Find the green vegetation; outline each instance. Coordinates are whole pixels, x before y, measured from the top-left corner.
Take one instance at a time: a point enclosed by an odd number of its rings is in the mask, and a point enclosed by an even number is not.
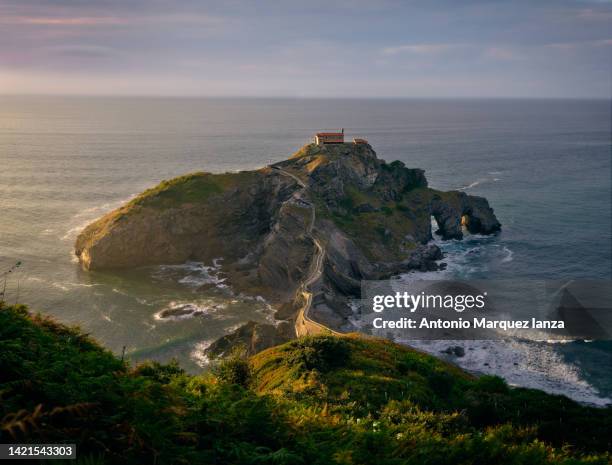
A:
[[[162,365],[151,361],[132,369],[79,331],[38,315],[30,315],[24,307],[0,307],[0,442],[77,442],[79,463],[146,464],[375,464],[581,464],[605,464],[610,462],[612,410],[583,407],[565,398],[533,390],[509,388],[499,377],[475,378],[435,358],[386,341],[352,335],[341,338],[325,336],[295,340],[247,359],[236,354],[203,376],[188,376],[175,364]]]
[[[153,206],[161,208],[169,206],[169,204],[192,203],[199,202],[208,198],[210,195],[219,193],[223,191],[219,181],[219,175],[215,175],[203,172],[198,172],[163,181],[155,187],[146,190],[130,202],[131,205]]]
[[[77,249],[83,249],[87,244],[95,241],[105,236],[116,226],[128,217],[142,211],[140,207],[148,207],[162,210],[188,204],[202,203],[208,200],[210,196],[222,193],[231,188],[239,186],[255,181],[257,174],[253,171],[241,171],[243,172],[215,174],[203,172],[196,172],[168,180],[163,181],[155,187],[146,190],[121,207],[105,215],[101,218],[87,226],[81,233],[77,241]]]
[[[364,191],[350,185],[345,187],[345,196],[338,200],[338,209],[330,210],[321,199],[316,202],[317,212],[320,216],[329,218],[339,228],[358,244],[368,258],[373,261],[384,259],[395,260],[405,258],[406,251],[414,247],[414,243],[405,240],[406,235],[417,237],[417,225],[421,219],[420,215],[427,214],[425,206],[420,210],[420,203],[412,201],[418,194],[413,194],[400,202],[391,201],[383,202],[375,192],[369,191]],[[423,188],[419,190],[414,192],[422,192]],[[378,243],[384,247],[376,246]]]
[[[321,153],[321,147],[314,143],[310,143],[303,146],[289,158],[292,160],[298,159],[300,158],[313,156]]]
[[[188,203],[199,203],[205,201],[212,195],[221,193],[229,188],[241,185],[254,179],[255,172],[241,171],[243,172],[231,173],[213,174],[205,172],[198,172],[163,181],[153,188],[146,190],[127,204],[126,208],[137,206],[145,206],[159,208],[167,208]]]

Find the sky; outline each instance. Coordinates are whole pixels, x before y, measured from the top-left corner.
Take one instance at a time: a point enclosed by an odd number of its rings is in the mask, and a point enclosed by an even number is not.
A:
[[[459,97],[610,98],[612,83],[612,0],[533,0],[529,1],[411,0],[276,0],[239,1],[173,0],[0,0],[0,94],[71,94],[94,95],[352,97]]]

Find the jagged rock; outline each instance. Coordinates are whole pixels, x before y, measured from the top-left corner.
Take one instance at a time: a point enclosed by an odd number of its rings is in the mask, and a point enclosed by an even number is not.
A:
[[[444,350],[440,352],[449,355],[453,355],[457,357],[461,357],[465,356],[465,350],[463,347],[459,346],[449,346]]]
[[[463,237],[462,226],[462,221],[470,233],[475,234],[491,234],[500,230],[501,226],[487,200],[482,197],[468,195],[462,192],[455,191],[441,194],[437,193],[433,195],[431,203],[431,213],[435,218],[439,228],[438,233],[445,239],[460,239]]]
[[[427,187],[427,182],[423,170],[419,169],[407,169],[403,163],[399,161],[395,161],[389,164],[385,164],[381,165],[381,170],[373,190],[378,192],[383,199],[387,201],[398,201],[402,199],[403,194],[413,189]]]
[[[429,244],[425,245],[419,245],[409,253],[408,257],[400,262],[386,263],[378,264],[377,269],[379,273],[378,279],[391,276],[396,274],[413,270],[428,271],[434,271],[440,269],[439,265],[435,262],[443,258],[442,252],[438,246],[434,244]]]
[[[282,303],[278,305],[274,316],[276,320],[287,320],[293,317],[299,309],[299,303],[296,302],[295,299],[291,299]]]
[[[290,329],[287,324],[277,326],[250,321],[228,335],[224,336],[217,340],[205,350],[205,354],[211,358],[217,358],[229,355],[235,347],[243,347],[247,355],[252,355],[273,346],[281,344],[290,340],[293,336]]]
[[[352,315],[352,310],[348,303],[348,299],[344,296],[337,293],[329,292],[323,294],[323,300],[325,304],[329,307],[337,314],[343,317],[343,318],[347,318]]]
[[[368,203],[362,203],[355,208],[355,212],[362,213],[375,212],[380,210]]]

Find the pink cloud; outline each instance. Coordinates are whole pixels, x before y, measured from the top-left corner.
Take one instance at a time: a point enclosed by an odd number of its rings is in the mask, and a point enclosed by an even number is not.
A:
[[[15,16],[0,19],[0,22],[6,24],[18,24],[56,26],[81,26],[126,24],[129,22],[125,19],[116,17],[39,17]]]

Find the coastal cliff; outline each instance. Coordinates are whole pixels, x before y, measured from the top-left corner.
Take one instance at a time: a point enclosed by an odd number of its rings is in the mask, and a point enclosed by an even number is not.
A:
[[[237,292],[263,296],[277,307],[277,320],[297,321],[305,298],[311,299],[309,318],[331,328],[347,328],[350,309],[347,299],[359,296],[361,279],[382,279],[411,270],[437,270],[442,254],[438,247],[428,242],[432,239],[431,217],[435,218],[439,234],[446,239],[462,239],[464,228],[471,233],[491,234],[500,230],[500,224],[486,199],[456,191],[444,192],[429,188],[423,170],[408,168],[400,161],[389,163],[379,159],[369,144],[344,144],[322,145],[308,144],[287,160],[259,170],[220,174],[196,173],[163,182],[86,227],[77,238],[75,252],[84,268],[90,270],[129,268],[148,265],[182,263],[190,259],[208,263],[222,257],[222,271],[227,283]],[[253,332],[266,333],[269,329],[252,324]],[[301,291],[307,279],[309,290],[308,297]]]

